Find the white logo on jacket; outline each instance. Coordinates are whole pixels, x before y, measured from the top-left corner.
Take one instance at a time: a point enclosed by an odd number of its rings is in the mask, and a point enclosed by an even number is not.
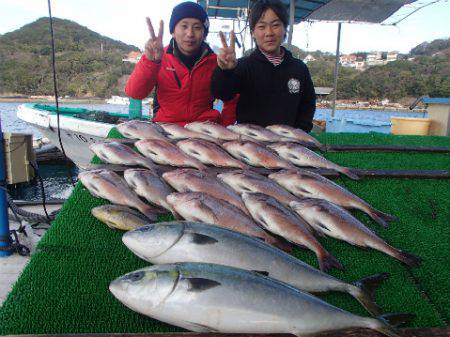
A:
[[[294,94],[296,94],[300,92],[300,82],[299,80],[295,78],[290,78],[287,84],[289,91],[289,93]]]

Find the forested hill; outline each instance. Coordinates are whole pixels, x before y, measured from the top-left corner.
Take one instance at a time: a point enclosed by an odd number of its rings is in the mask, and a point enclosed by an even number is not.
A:
[[[103,36],[69,20],[54,18],[53,22],[59,90],[61,96],[67,95],[80,97],[85,96],[93,96],[106,97],[118,92],[117,83],[119,78],[124,74],[129,74],[133,66],[122,63],[123,57],[131,51],[138,51],[137,47]],[[53,95],[53,88],[51,62],[51,44],[48,18],[41,18],[34,22],[28,24],[17,30],[0,36],[0,92],[11,92],[32,95]]]

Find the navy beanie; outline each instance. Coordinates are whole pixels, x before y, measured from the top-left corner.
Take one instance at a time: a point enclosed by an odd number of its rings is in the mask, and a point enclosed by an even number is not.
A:
[[[204,37],[208,34],[209,28],[209,22],[207,14],[203,7],[196,3],[188,1],[181,3],[174,7],[172,13],[169,24],[169,30],[171,34],[173,33],[176,25],[179,21],[185,18],[195,18],[200,20],[204,27],[205,31]]]

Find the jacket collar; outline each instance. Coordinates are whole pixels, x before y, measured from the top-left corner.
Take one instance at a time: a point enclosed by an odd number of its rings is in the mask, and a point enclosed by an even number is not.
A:
[[[179,58],[179,54],[180,52],[174,39],[172,38],[170,41],[169,45],[166,52],[169,54],[173,55],[178,58]],[[202,59],[208,55],[214,53],[213,51],[207,43],[203,42],[200,48],[202,49],[201,55],[197,63]]]
[[[249,55],[249,59],[250,58],[257,60],[261,62],[265,62],[270,64],[273,65],[259,49],[257,46],[254,51]],[[281,47],[284,51],[284,57],[283,61],[280,65],[285,64],[283,63],[291,62],[293,58],[292,53],[284,47],[282,45]]]

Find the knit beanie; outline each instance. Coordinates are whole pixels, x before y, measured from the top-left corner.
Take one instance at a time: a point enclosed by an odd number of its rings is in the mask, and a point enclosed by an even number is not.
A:
[[[207,36],[209,29],[209,22],[207,14],[203,7],[198,4],[193,2],[188,1],[179,4],[173,8],[173,9],[169,24],[169,28],[171,35],[174,31],[175,27],[178,22],[185,18],[195,18],[200,20],[204,27],[205,31],[205,37]]]

